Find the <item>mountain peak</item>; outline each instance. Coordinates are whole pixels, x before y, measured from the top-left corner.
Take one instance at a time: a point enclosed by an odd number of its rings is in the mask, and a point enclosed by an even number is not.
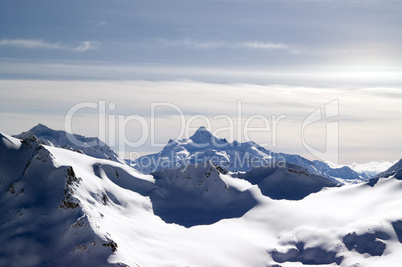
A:
[[[38,124],[30,129],[29,131],[33,133],[34,134],[39,138],[37,139],[44,139],[41,137],[47,137],[51,136],[55,137],[55,135],[60,135],[60,134],[64,135],[68,133],[67,132],[58,130],[55,130],[41,123]],[[43,138],[46,139],[48,138]]]
[[[211,134],[205,126],[200,126],[197,130],[190,138],[191,138],[198,135],[206,135],[213,136],[212,133]]]
[[[45,125],[40,123],[30,129],[31,132],[38,131],[42,131],[53,130],[51,129]]]
[[[206,127],[202,126],[198,128],[198,130],[188,139],[191,139],[194,143],[199,144],[208,144],[214,141],[216,143],[217,141],[218,143],[220,139],[208,131]]]
[[[119,158],[117,154],[108,146],[104,143],[97,137],[86,137],[81,135],[73,134],[67,132],[63,130],[55,130],[50,128],[40,123],[39,124],[30,129],[29,133],[33,135],[37,138],[39,143],[45,145],[56,147],[59,147],[85,154],[89,156],[101,159],[106,159],[125,164],[123,160]],[[29,138],[26,132],[21,134],[13,136],[17,138],[24,139]]]

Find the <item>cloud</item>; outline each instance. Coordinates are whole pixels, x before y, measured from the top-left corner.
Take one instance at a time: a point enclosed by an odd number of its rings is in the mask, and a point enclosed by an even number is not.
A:
[[[4,40],[0,40],[0,46],[7,46],[23,48],[34,49],[66,49],[66,47],[64,47],[59,43],[54,43],[46,42],[40,39],[2,39]]]
[[[73,50],[80,52],[84,52],[90,50],[99,49],[97,48],[101,45],[97,42],[93,41],[83,41],[85,42],[81,42],[81,44]]]
[[[269,42],[253,41],[249,42],[239,43],[238,46],[243,47],[254,49],[258,49],[275,50],[291,50],[293,46],[286,44]]]
[[[386,170],[397,162],[398,161],[391,162],[385,161],[381,161],[383,162],[372,162],[361,164],[356,163],[352,163],[352,164],[348,166],[350,167],[355,171],[359,173],[369,172],[370,173],[377,173],[382,172]]]
[[[183,47],[192,49],[211,50],[220,49],[243,48],[252,50],[273,51],[282,51],[291,55],[296,55],[294,56],[303,55],[347,55],[364,54],[368,52],[364,50],[358,50],[327,47],[323,48],[319,47],[311,47],[268,41],[256,41],[258,40],[239,42],[206,41],[194,39],[179,39],[175,40],[158,38],[144,44],[148,47],[150,46],[175,47]]]
[[[116,79],[175,80],[179,79],[203,81],[222,83],[243,83],[266,84],[277,84],[304,85],[320,87],[337,86],[351,88],[381,88],[377,90],[371,90],[371,94],[390,95],[398,98],[400,93],[399,89],[402,82],[402,70],[398,68],[382,69],[380,65],[377,69],[367,69],[354,66],[337,66],[330,69],[317,65],[305,65],[303,69],[277,66],[273,67],[231,67],[188,65],[137,63],[133,64],[124,64],[110,63],[99,61],[95,63],[83,61],[73,63],[69,61],[61,61],[57,63],[37,63],[8,59],[0,59],[0,73],[5,77],[14,77],[42,79],[46,78],[59,79]],[[399,88],[394,90],[383,90],[384,87]]]
[[[252,49],[271,50],[282,50],[294,55],[337,55],[360,54],[364,54],[368,52],[364,50],[357,50],[337,48],[333,48],[329,47],[325,48],[320,48],[304,47],[302,46],[271,42],[255,41],[247,42],[238,44],[238,46]]]
[[[187,39],[171,40],[158,38],[154,40],[154,44],[157,45],[167,47],[186,47],[198,49],[216,49],[224,47],[228,47],[232,45],[223,42],[213,41],[203,41],[191,39]]]
[[[0,46],[7,46],[20,48],[27,49],[40,49],[55,50],[59,50],[76,51],[83,52],[96,49],[100,46],[99,42],[93,41],[83,41],[79,46],[74,48],[62,45],[59,42],[55,43],[47,42],[40,39],[2,39],[0,42]]]
[[[357,50],[347,49],[327,48],[307,48],[295,47],[291,49],[290,48],[290,52],[295,55],[342,55],[361,54],[365,54],[368,52],[365,50]]]
[[[167,40],[169,39],[155,39],[155,44],[158,45],[168,47],[187,47],[197,49],[209,49],[232,48],[248,48],[252,49],[281,50],[288,50],[293,47],[290,45],[280,43],[268,42],[257,41],[239,42],[232,42],[210,41],[203,41],[191,39]]]

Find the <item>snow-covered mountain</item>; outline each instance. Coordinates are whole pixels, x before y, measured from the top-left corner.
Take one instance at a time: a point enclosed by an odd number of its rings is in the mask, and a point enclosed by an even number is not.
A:
[[[312,174],[323,176],[338,183],[354,183],[362,181],[366,179],[345,165],[340,168],[332,168],[326,163],[319,161],[311,161],[301,156],[282,153],[272,152],[253,142],[240,143],[236,141],[230,143],[225,139],[221,139],[213,135],[204,127],[200,127],[189,139],[177,140],[170,140],[161,152],[143,156],[133,161],[129,162],[131,166],[143,173],[147,174],[164,169],[175,168],[187,165],[189,163],[195,164],[209,160],[227,170],[232,172],[241,171],[248,171],[257,167],[270,167],[281,166],[285,162],[298,165],[308,170]]]
[[[22,140],[17,139],[1,134],[0,154],[0,240],[3,244],[7,244],[0,249],[0,266],[91,266],[106,266],[108,257],[112,256],[115,243],[105,232],[99,234],[100,230],[91,225],[90,216],[78,199],[75,192],[82,179],[77,174],[72,166],[60,164],[49,150],[39,143],[37,138],[31,133],[25,133]],[[100,196],[92,195],[93,207],[97,207],[95,202],[101,202]],[[72,152],[74,157],[79,158],[80,154]]]
[[[153,175],[144,175],[121,163],[92,157],[72,151],[40,144],[33,134],[26,134],[22,140],[0,133],[0,239],[3,245],[0,249],[0,266],[226,266],[309,266],[313,265],[336,266],[401,266],[402,240],[402,182],[397,175],[399,169],[398,165],[390,171],[396,171],[392,176],[379,177],[374,187],[367,183],[330,187],[324,182],[331,182],[307,173],[303,168],[291,165],[260,168],[244,173],[237,173],[237,177],[208,161],[202,164],[187,165],[177,169],[161,170]],[[301,189],[302,196],[296,200],[287,200],[288,192]],[[280,188],[279,193],[282,197],[276,197],[272,189],[288,184],[287,192]],[[326,187],[305,193],[303,185]]]
[[[59,147],[67,149],[76,151],[96,158],[103,159],[107,159],[118,162],[123,163],[125,162],[107,145],[98,138],[96,137],[86,137],[81,135],[73,134],[60,130],[54,130],[42,124],[38,124],[38,125],[30,129],[29,132],[33,133],[38,139],[39,143],[50,146]],[[20,138],[24,138],[27,132],[25,132],[13,137]]]

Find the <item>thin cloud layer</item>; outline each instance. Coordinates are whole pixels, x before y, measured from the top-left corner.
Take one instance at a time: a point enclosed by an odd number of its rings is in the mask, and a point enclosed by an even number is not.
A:
[[[193,39],[186,39],[172,40],[159,38],[143,44],[144,47],[162,46],[165,47],[183,47],[195,49],[209,50],[233,48],[243,48],[256,50],[277,51],[284,51],[290,54],[299,55],[326,55],[364,54],[368,52],[364,50],[354,50],[331,48],[310,48],[297,45],[293,45],[281,43],[261,41],[251,41],[232,43],[228,43],[220,41],[204,41]],[[100,43],[96,41],[84,41],[80,43],[80,45],[74,48],[63,45],[59,42],[55,43],[47,42],[40,39],[4,39],[0,41],[0,46],[6,46],[27,49],[38,49],[61,50],[65,50],[81,52],[98,49],[100,47]],[[98,24],[106,25],[106,22],[103,21]]]
[[[0,46],[6,46],[22,48],[33,49],[67,49],[59,43],[54,43],[46,42],[40,39],[2,39],[4,40],[0,40]]]
[[[34,63],[27,61],[19,61],[4,59],[0,61],[0,73],[14,77],[42,79],[46,78],[74,80],[98,79],[105,80],[109,79],[136,80],[190,80],[220,83],[278,84],[285,84],[297,86],[306,86],[325,87],[334,86],[354,88],[374,88],[393,87],[398,88],[402,82],[402,69],[354,69],[353,67],[346,69],[341,66],[335,66],[328,68],[306,65],[301,68],[286,68],[279,66],[272,68],[251,68],[234,66],[222,67],[197,66],[191,65],[186,66],[159,64],[116,64],[105,62],[87,62],[83,61],[75,63],[70,61],[42,63]],[[381,89],[378,94],[386,94],[389,92]]]
[[[277,50],[290,50],[294,47],[293,46],[286,44],[269,42],[253,41],[252,42],[248,42],[240,43],[238,46],[254,49],[258,49]]]
[[[297,44],[289,44],[271,41],[259,41],[255,40],[251,41],[237,42],[211,41],[196,39],[170,39],[156,38],[158,39],[151,40],[141,43],[141,47],[153,47],[188,48],[198,50],[211,50],[244,49],[243,53],[247,53],[247,50],[274,52],[284,52],[290,55],[308,55],[312,56],[339,55],[354,55],[359,54],[363,55],[368,53],[368,51],[363,49],[350,49],[339,47],[314,47]]]
[[[80,81],[0,80],[0,85],[2,97],[0,103],[1,131],[10,134],[16,134],[30,128],[39,123],[58,129],[64,129],[65,115],[72,106],[84,102],[90,102],[99,105],[99,100],[106,100],[106,111],[108,115],[116,116],[121,115],[125,117],[136,114],[145,118],[150,126],[151,103],[169,103],[179,108],[188,122],[193,115],[199,116],[188,125],[194,127],[207,124],[203,118],[209,118],[212,128],[228,127],[226,119],[216,119],[217,114],[232,117],[236,125],[238,119],[238,101],[241,100],[241,120],[244,125],[247,118],[255,114],[260,114],[271,120],[272,116],[287,116],[278,123],[277,144],[267,148],[277,151],[300,154],[309,158],[314,159],[303,146],[301,142],[302,122],[315,110],[334,100],[339,99],[339,120],[341,164],[361,163],[376,160],[394,161],[400,157],[401,146],[399,141],[402,129],[397,127],[397,122],[402,120],[401,91],[394,88],[382,88],[394,93],[379,95],[378,90],[307,87],[278,85],[228,84],[206,83],[190,81]],[[179,112],[172,107],[155,109],[154,125],[156,130],[160,129],[155,138],[159,144],[164,144],[171,138],[176,138],[181,126]],[[90,107],[79,111],[74,119],[72,127],[75,133],[91,136],[98,136],[98,110]],[[306,140],[313,146],[319,148],[325,143],[324,133],[326,124],[322,122],[309,126],[305,131]],[[137,140],[142,128],[137,122],[127,123],[127,135],[130,140]],[[259,143],[273,143],[269,132],[250,134],[251,139]],[[140,148],[136,148],[134,152],[154,152],[158,150],[148,143]],[[251,127],[265,127],[261,120],[254,120]],[[109,109],[109,103],[114,103],[115,109]],[[220,136],[230,139],[225,132]],[[235,140],[243,137],[234,135]]]
[[[194,39],[168,40],[170,39],[157,39],[153,41],[155,42],[146,43],[146,45],[155,46],[178,47],[187,47],[197,49],[216,49],[239,48],[257,49],[270,50],[291,50],[294,46],[286,44],[272,42],[254,41],[241,42],[237,42],[229,43],[231,42],[213,41],[205,41]]]
[[[90,50],[99,49],[97,48],[101,45],[97,42],[91,41],[86,41],[79,44],[81,45],[77,47],[73,50],[80,52],[84,52]]]
[[[60,42],[54,43],[44,41],[41,39],[2,39],[0,42],[0,46],[4,46],[20,48],[25,49],[34,49],[57,50],[68,50],[73,51],[84,52],[90,50],[96,49],[100,46],[99,42],[93,41],[86,41],[82,42],[79,46],[74,48],[63,45]]]

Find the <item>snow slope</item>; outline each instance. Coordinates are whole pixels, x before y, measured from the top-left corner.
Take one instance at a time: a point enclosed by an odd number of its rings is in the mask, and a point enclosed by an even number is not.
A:
[[[138,266],[307,266],[314,264],[325,266],[402,266],[402,182],[396,172],[387,177],[379,177],[374,186],[368,183],[325,188],[300,200],[273,199],[263,194],[258,182],[249,177],[245,179],[235,178],[212,164],[190,166],[186,169],[165,170],[154,176],[142,174],[125,165],[108,160],[98,159],[64,149],[39,144],[31,134],[22,141],[6,135],[0,135],[0,239],[4,245],[0,247],[0,266],[101,266],[111,264]],[[210,213],[209,208],[224,212],[240,203],[246,207],[238,214],[216,217],[210,222],[199,221],[186,226],[170,221],[157,211],[157,207],[165,202],[170,211],[179,213],[186,210]],[[305,174],[295,172],[293,178],[286,183],[292,184],[294,179],[309,179]],[[208,171],[212,180],[201,181]],[[183,217],[178,215],[175,220]]]
[[[283,165],[283,161],[301,166],[313,174],[323,176],[337,183],[357,183],[366,179],[346,166],[339,168],[333,168],[321,161],[311,161],[298,155],[272,152],[264,148],[253,142],[240,143],[236,141],[230,143],[225,139],[221,139],[213,135],[204,127],[200,127],[189,139],[177,140],[170,140],[161,152],[143,156],[130,163],[135,169],[147,174],[164,169],[174,168],[187,165],[189,163],[195,164],[209,160],[222,167],[232,172],[241,171],[248,171],[256,167],[273,167]]]
[[[85,137],[80,135],[67,133],[67,132],[59,130],[54,130],[42,124],[38,124],[38,125],[30,129],[29,132],[33,133],[38,139],[40,143],[45,145],[59,147],[67,149],[72,150],[97,158],[103,159],[107,159],[118,162],[123,163],[125,162],[107,145],[96,137]],[[13,137],[19,138],[23,138],[26,133],[25,132]]]
[[[240,178],[248,181],[252,184],[257,184],[262,194],[273,199],[278,199],[299,200],[311,194],[319,191],[325,187],[336,187],[338,184],[321,176],[311,174],[305,169],[297,165],[286,163],[284,167],[258,167],[244,173],[237,173],[233,174],[233,177]]]

